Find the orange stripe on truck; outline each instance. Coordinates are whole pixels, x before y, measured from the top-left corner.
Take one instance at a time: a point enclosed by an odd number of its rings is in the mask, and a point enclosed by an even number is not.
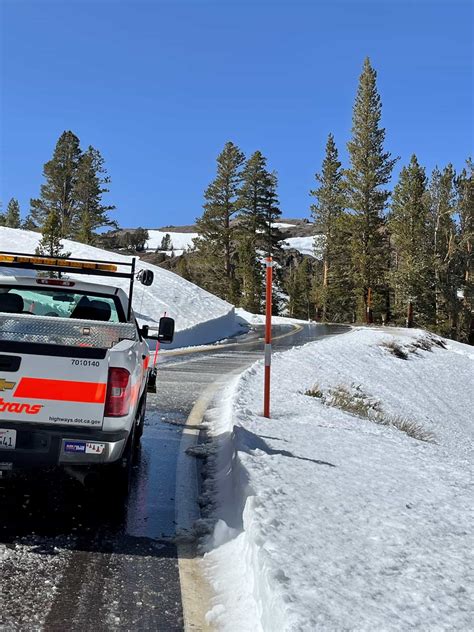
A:
[[[58,380],[35,378],[21,378],[19,384],[14,393],[14,398],[27,398],[39,400],[46,400],[67,401],[85,403],[101,404],[105,402],[106,392],[106,383],[100,383]]]

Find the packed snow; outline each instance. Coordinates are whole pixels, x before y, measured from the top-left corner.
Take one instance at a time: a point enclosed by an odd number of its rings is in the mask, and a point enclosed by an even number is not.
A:
[[[311,256],[318,259],[322,259],[322,248],[323,240],[322,236],[319,235],[315,236],[286,238],[282,243],[283,249],[294,249],[304,255]]]
[[[206,545],[205,568],[215,594],[207,619],[217,630],[228,632],[266,632],[334,630],[472,630],[474,571],[472,539],[472,468],[474,353],[472,347],[434,337],[420,330],[392,330],[360,329],[274,355],[272,371],[272,419],[262,418],[263,363],[258,362],[228,386],[222,405],[209,413],[208,424],[214,438],[214,455],[209,466],[208,493],[215,496],[214,531]],[[351,402],[362,405],[357,415],[346,411],[347,393]]]
[[[176,329],[175,342],[166,348],[204,344],[228,337],[239,331],[240,327],[236,320],[233,306],[175,274],[159,267],[137,260],[137,270],[145,268],[153,271],[155,277],[153,285],[146,287],[136,282],[133,300],[134,310],[140,322],[151,324],[158,321],[165,312],[176,320]],[[41,237],[38,233],[13,228],[0,227],[0,250],[13,252],[34,253]],[[68,240],[63,240],[64,250],[79,258],[116,261],[131,261],[130,257],[110,252],[91,246]],[[96,283],[113,284],[121,287],[128,293],[129,282],[125,279],[112,279],[108,277],[81,275],[82,280]],[[13,269],[0,267],[0,275],[12,275]]]
[[[171,242],[171,250],[164,251],[169,255],[173,254],[177,256],[181,255],[186,251],[194,248],[193,240],[198,236],[198,233],[190,233],[170,232],[155,230],[148,230],[149,238],[146,244],[146,249],[156,251],[157,249],[161,249],[162,242],[166,235],[169,235]]]

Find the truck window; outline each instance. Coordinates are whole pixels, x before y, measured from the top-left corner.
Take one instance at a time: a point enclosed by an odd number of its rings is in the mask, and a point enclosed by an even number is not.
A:
[[[113,296],[77,291],[62,287],[54,288],[40,288],[25,286],[0,286],[0,312],[77,319],[94,320],[113,323],[126,322],[122,307],[118,298]]]

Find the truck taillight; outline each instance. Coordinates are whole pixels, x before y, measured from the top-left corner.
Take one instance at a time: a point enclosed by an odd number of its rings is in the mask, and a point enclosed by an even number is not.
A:
[[[130,374],[126,369],[120,368],[109,368],[107,391],[104,415],[111,417],[118,417],[125,416],[129,413],[131,394]]]

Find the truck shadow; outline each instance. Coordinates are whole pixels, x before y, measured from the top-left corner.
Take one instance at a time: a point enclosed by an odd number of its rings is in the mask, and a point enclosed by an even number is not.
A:
[[[126,531],[128,506],[126,502],[111,497],[107,498],[92,495],[77,482],[55,472],[43,472],[40,480],[34,474],[0,485],[0,543],[13,550],[19,545],[28,547],[29,553],[41,556],[56,556],[59,550],[65,550],[150,557],[176,558],[176,545],[174,537],[153,538],[131,535]]]
[[[90,533],[98,529],[104,522],[114,528],[118,528],[123,521],[125,506],[121,503],[101,503],[99,498],[91,496],[83,486],[58,470],[51,469],[47,471],[38,470],[29,472],[2,482],[0,488],[0,542],[7,543],[17,538],[35,535],[53,538],[61,535],[73,537]]]
[[[150,537],[127,533],[127,521],[130,499],[124,500],[111,494],[93,493],[59,470],[31,472],[27,475],[0,482],[0,543],[11,549],[25,545],[30,553],[40,556],[56,556],[59,550],[65,550],[150,557],[176,558],[176,545],[173,537]]]

